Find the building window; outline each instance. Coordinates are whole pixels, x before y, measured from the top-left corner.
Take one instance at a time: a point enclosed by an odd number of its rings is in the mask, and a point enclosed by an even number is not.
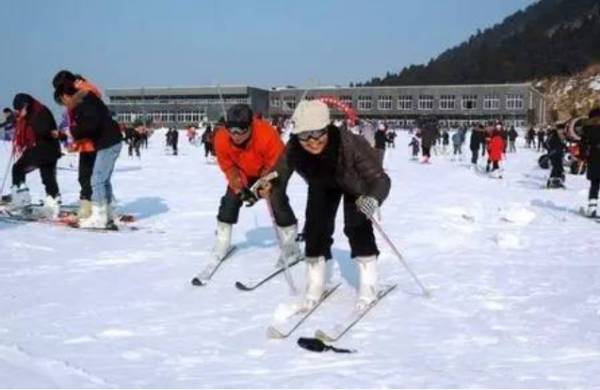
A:
[[[419,95],[418,105],[418,109],[421,110],[431,110],[433,109],[434,97],[431,95]]]
[[[378,105],[378,110],[392,110],[392,96],[379,96],[378,98],[378,102],[377,107]]]
[[[514,110],[523,109],[523,96],[518,94],[510,94],[506,95],[506,109],[510,110]]]
[[[296,107],[296,97],[294,96],[285,96],[283,99],[283,108],[286,110],[288,110],[293,111]]]
[[[270,104],[273,107],[280,107],[281,105],[281,99],[280,101],[279,97],[273,97],[275,96],[271,97]]]
[[[461,108],[464,110],[473,110],[477,108],[477,95],[463,95],[462,98]]]
[[[352,96],[344,95],[339,97],[339,99],[341,103],[348,107],[353,107],[352,98]]]
[[[412,96],[408,95],[403,95],[398,97],[397,106],[398,110],[411,110],[412,108]]]
[[[483,105],[483,109],[486,110],[495,110],[500,109],[500,97],[497,95],[484,95]]]
[[[441,95],[439,99],[439,106],[440,110],[454,110],[455,108],[455,102],[456,98],[455,95]]]
[[[362,111],[367,111],[372,109],[372,97],[370,96],[359,96],[358,99],[358,109]]]

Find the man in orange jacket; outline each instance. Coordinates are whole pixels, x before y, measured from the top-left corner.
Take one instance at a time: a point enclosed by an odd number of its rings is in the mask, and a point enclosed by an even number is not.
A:
[[[250,207],[260,198],[260,194],[249,189],[267,173],[272,171],[285,147],[274,127],[264,120],[254,116],[250,107],[246,104],[237,104],[229,109],[225,126],[217,129],[214,136],[214,148],[218,164],[226,177],[228,184],[225,194],[221,199],[217,219],[217,235],[212,261],[217,262],[222,260],[230,250],[232,226],[238,221],[240,207],[244,203]],[[277,264],[281,265],[283,261],[290,262],[300,256],[301,252],[296,242],[297,230],[297,221],[284,190],[270,192],[269,198],[281,243],[281,255]]]

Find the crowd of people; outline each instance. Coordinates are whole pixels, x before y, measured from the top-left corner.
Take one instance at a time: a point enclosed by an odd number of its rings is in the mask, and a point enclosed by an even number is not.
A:
[[[300,101],[290,121],[267,121],[245,104],[234,104],[214,127],[207,123],[200,137],[206,159],[214,157],[227,182],[218,208],[215,244],[210,261],[217,264],[230,252],[232,229],[237,222],[242,205],[251,206],[261,199],[268,202],[280,241],[281,253],[278,264],[289,264],[303,257],[306,265],[307,283],[301,306],[304,311],[315,306],[324,293],[327,282],[327,263],[331,258],[336,215],[343,198],[344,230],[359,271],[357,306],[364,307],[376,299],[378,249],[373,232],[373,215],[387,198],[392,181],[383,168],[386,149],[395,147],[396,130],[390,129],[385,121],[333,121],[329,107],[322,100]],[[140,149],[146,146],[151,130],[141,121],[131,127],[119,126],[104,103],[99,88],[82,76],[63,69],[52,80],[55,101],[66,109],[63,123],[58,127],[49,108],[29,94],[19,92],[13,99],[13,109],[3,109],[5,121],[0,124],[14,143],[10,205],[13,210],[22,209],[32,203],[25,176],[35,169],[39,170],[46,194],[43,210],[48,218],[57,218],[60,208],[60,191],[56,175],[57,161],[62,157],[61,142],[72,152],[79,153],[80,203],[77,218],[79,227],[101,229],[114,225],[113,193],[111,178],[124,141],[129,146],[128,155],[140,157]],[[436,119],[424,118],[412,132],[410,146],[412,158],[426,164],[431,162],[432,155],[451,155],[452,159],[462,160],[464,144],[468,142],[472,167],[479,170],[478,159],[485,159],[485,172],[494,177],[502,178],[501,162],[507,153],[515,153],[518,133],[514,127],[507,128],[499,121],[452,129],[440,128]],[[586,216],[597,217],[597,202],[600,185],[600,109],[594,109],[586,118],[578,141],[591,183]],[[565,125],[542,130],[529,129],[525,134],[526,147],[546,150],[552,167],[548,188],[564,186],[563,160],[566,147]],[[298,245],[298,223],[287,194],[287,182],[295,171],[307,182],[307,198],[302,236],[306,242],[303,254]],[[171,127],[166,133],[166,146],[177,156],[179,132]],[[187,131],[188,142],[196,144],[197,134],[195,126],[190,126]],[[287,129],[287,142],[281,137]]]

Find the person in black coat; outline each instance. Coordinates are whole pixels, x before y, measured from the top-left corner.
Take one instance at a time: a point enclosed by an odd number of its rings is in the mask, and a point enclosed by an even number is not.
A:
[[[357,306],[367,305],[375,298],[377,277],[376,260],[379,253],[375,240],[372,223],[373,215],[389,194],[391,183],[390,179],[383,169],[375,151],[363,137],[330,124],[330,112],[326,104],[317,100],[301,102],[296,108],[293,118],[295,126],[286,148],[275,167],[279,177],[274,181],[273,190],[284,191],[292,173],[296,172],[308,183],[308,196],[306,208],[306,222],[304,231],[307,272],[307,285],[302,306],[307,309],[314,307],[323,293],[326,280],[326,260],[330,258],[337,211],[342,198],[344,211],[344,232],[349,241],[352,258],[357,261],[359,268],[359,290]]]
[[[58,86],[55,91],[55,96],[59,98],[66,107],[73,112],[76,126],[70,130],[74,140],[91,139],[97,152],[92,174],[92,212],[90,217],[79,220],[79,226],[85,228],[105,229],[114,226],[112,204],[113,198],[113,191],[111,179],[116,161],[120,154],[122,146],[122,136],[119,126],[113,119],[106,105],[94,94],[84,90],[79,90],[71,83],[67,82]]]
[[[178,148],[177,150],[178,144],[178,135],[179,137],[178,131],[174,128],[170,128],[167,133],[167,144],[172,147],[173,151],[173,155],[177,155],[178,153]]]
[[[586,216],[598,219],[599,215],[597,208],[598,204],[598,198],[600,187],[600,106],[590,111],[588,119],[583,122],[583,133],[581,142],[583,155],[587,160],[587,177],[590,182],[590,187],[588,197],[588,207],[586,211]]]
[[[374,146],[377,152],[378,158],[381,165],[383,165],[385,154],[387,139],[387,127],[384,123],[380,123],[377,130],[374,135]]]
[[[472,153],[471,163],[475,166],[477,165],[480,147],[485,143],[485,130],[482,124],[478,124],[477,126],[472,129],[469,146]]]
[[[564,140],[564,128],[560,129],[561,130],[555,128],[550,130],[549,134],[544,146],[547,150],[549,159],[552,167],[550,176],[547,182],[547,188],[564,188],[564,181],[565,179],[563,163],[566,147]]]
[[[511,154],[516,152],[516,140],[518,137],[518,133],[514,127],[515,126],[511,126],[510,130],[509,130],[507,135],[508,135],[509,146],[508,150]]]
[[[55,120],[49,109],[31,96],[20,92],[14,97],[13,104],[16,120],[16,127],[14,143],[14,151],[19,157],[12,167],[12,193],[11,208],[18,208],[27,206],[31,200],[28,189],[25,183],[26,174],[38,168],[43,182],[47,196],[44,202],[49,217],[57,217],[59,210],[59,189],[56,177],[57,160],[62,156],[59,141],[59,134]]]

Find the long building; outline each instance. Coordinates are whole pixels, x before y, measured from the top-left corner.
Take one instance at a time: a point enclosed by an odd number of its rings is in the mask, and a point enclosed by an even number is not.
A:
[[[334,97],[355,110],[360,118],[396,120],[408,126],[412,125],[416,119],[423,116],[435,117],[447,125],[500,119],[515,125],[542,124],[546,122],[544,95],[528,83],[512,84],[366,87],[320,87],[307,89],[290,87],[269,90],[247,86],[152,88],[107,89],[106,94],[110,100],[109,105],[119,121],[129,123],[144,117],[169,126],[218,120],[229,107],[237,103],[247,103],[256,112],[268,117],[290,117],[300,99],[313,99],[323,97]],[[332,114],[337,117],[344,116],[341,111],[334,109]]]

